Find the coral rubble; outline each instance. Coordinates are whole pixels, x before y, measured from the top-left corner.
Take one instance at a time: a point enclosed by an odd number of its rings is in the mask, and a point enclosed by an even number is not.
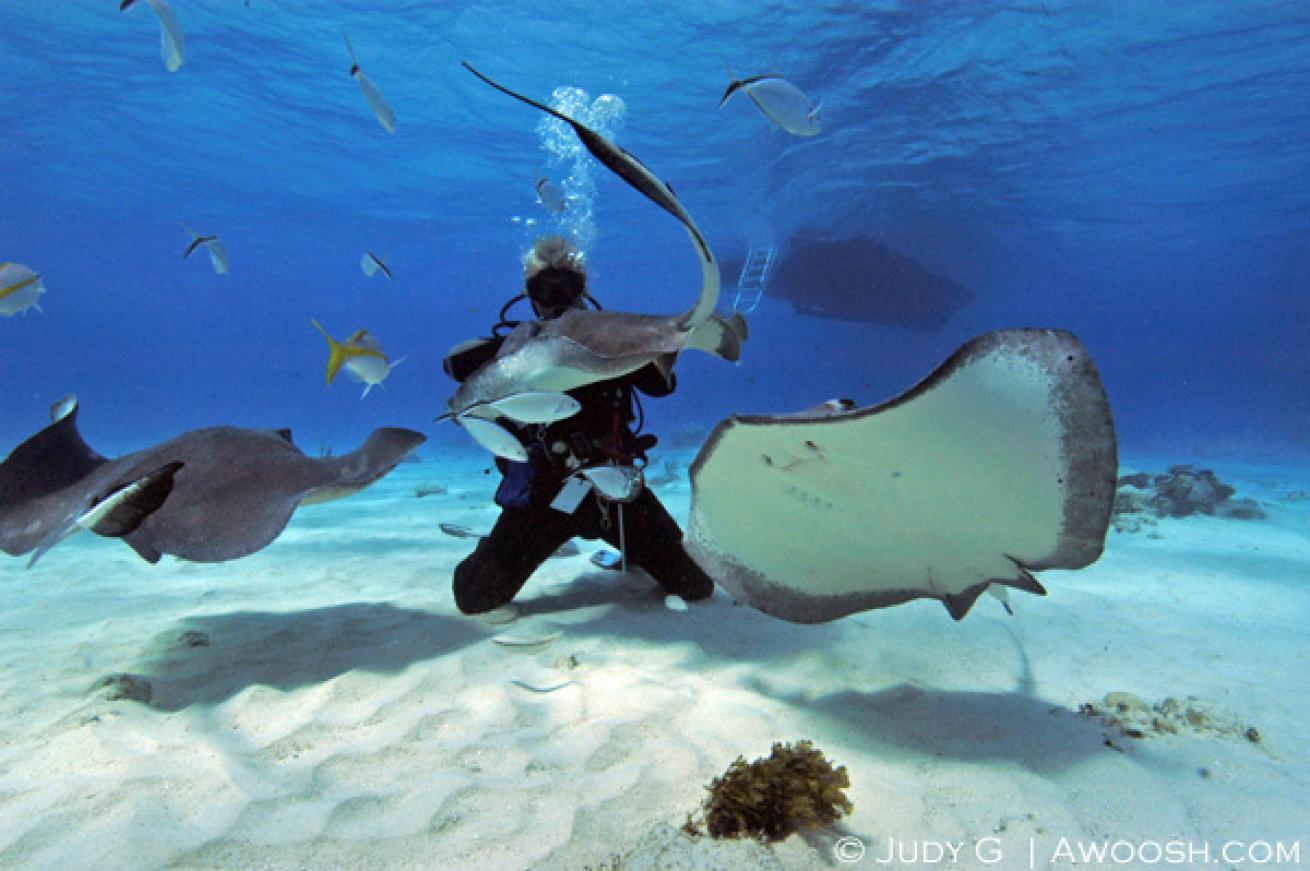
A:
[[[1110,692],[1100,701],[1081,704],[1078,711],[1083,716],[1096,719],[1125,737],[1140,739],[1155,735],[1170,735],[1184,733],[1207,734],[1261,744],[1262,737],[1258,729],[1233,715],[1191,696],[1181,699],[1169,697],[1152,705],[1130,692]]]
[[[1254,500],[1247,498],[1234,498],[1235,488],[1219,481],[1212,470],[1186,465],[1174,465],[1165,474],[1155,475],[1143,472],[1120,477],[1114,507],[1113,526],[1118,532],[1139,532],[1145,527],[1155,525],[1159,517],[1183,517],[1200,514],[1247,520],[1262,519],[1266,514]]]
[[[782,840],[794,832],[814,829],[832,824],[853,808],[842,790],[851,786],[844,766],[833,767],[819,750],[808,741],[798,741],[796,745],[775,743],[770,756],[747,763],[739,756],[722,776],[715,778],[708,787],[709,795],[702,807],[703,819],[698,822],[689,817],[684,830],[691,834],[701,834],[701,824],[711,836],[717,838],[752,837],[769,841]]]

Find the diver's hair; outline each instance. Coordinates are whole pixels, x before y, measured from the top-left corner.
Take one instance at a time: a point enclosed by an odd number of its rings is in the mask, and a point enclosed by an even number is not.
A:
[[[567,269],[586,277],[585,256],[566,238],[559,235],[549,235],[538,238],[534,243],[532,249],[524,256],[524,278],[531,278],[543,269]]]

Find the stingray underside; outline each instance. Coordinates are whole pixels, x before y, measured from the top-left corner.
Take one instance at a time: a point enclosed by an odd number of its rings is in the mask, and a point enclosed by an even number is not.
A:
[[[684,545],[696,561],[737,599],[781,619],[811,624],[919,598],[938,598],[960,620],[990,583],[1043,593],[1031,570],[1084,568],[1100,556],[1111,514],[1117,471],[1117,447],[1106,394],[1091,359],[1072,334],[1056,330],[1028,329],[985,333],[964,345],[914,388],[881,405],[842,411],[827,409],[798,414],[735,416],[717,425],[692,465],[693,502]]]
[[[692,331],[678,327],[678,318],[589,310],[568,312],[551,321],[523,323],[507,337],[498,354],[467,378],[447,405],[457,415],[477,405],[525,391],[567,391],[598,382],[621,377],[652,363],[669,372],[680,353],[690,347],[732,361],[738,360],[749,331],[744,317],[737,313],[728,318],[713,315]]]

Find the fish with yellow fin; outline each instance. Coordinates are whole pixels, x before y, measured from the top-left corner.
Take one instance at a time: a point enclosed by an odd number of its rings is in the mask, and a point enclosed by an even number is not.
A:
[[[311,323],[325,338],[329,347],[329,357],[326,370],[326,383],[330,385],[343,367],[353,377],[365,385],[361,398],[365,398],[374,386],[381,386],[393,368],[403,362],[404,358],[391,362],[384,353],[378,341],[364,329],[356,330],[343,342],[337,341],[315,320],[311,319]]]
[[[37,299],[46,291],[39,274],[27,267],[16,263],[6,262],[0,264],[0,315],[7,316],[24,313],[30,308],[35,308],[38,312],[42,311]]]

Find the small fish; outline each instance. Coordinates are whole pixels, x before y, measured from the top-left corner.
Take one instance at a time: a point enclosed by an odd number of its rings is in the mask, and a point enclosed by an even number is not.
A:
[[[821,130],[820,123],[821,101],[813,103],[801,90],[777,74],[764,74],[740,80],[734,78],[727,87],[719,105],[720,109],[739,90],[743,91],[765,117],[781,129],[794,135],[805,137],[817,135]]]
[[[517,462],[527,462],[527,454],[518,438],[506,428],[494,422],[494,418],[503,417],[520,424],[549,424],[576,414],[582,408],[578,401],[565,393],[544,391],[525,391],[488,402],[476,403],[458,413],[447,412],[434,419],[434,423],[451,419],[465,429],[478,444],[497,456]]]
[[[520,441],[511,433],[499,424],[478,417],[469,416],[453,418],[479,445],[494,455],[515,462],[528,462],[528,454]]]
[[[349,74],[356,79],[370,108],[378,120],[387,132],[395,134],[396,128],[396,118],[393,110],[381,92],[363,72],[355,57],[348,35],[343,30],[343,34],[352,65]]]
[[[208,250],[212,266],[216,274],[227,274],[229,266],[228,255],[225,247],[217,235],[202,235],[184,224],[183,228],[192,236],[192,240],[182,255],[183,259],[187,259],[199,246],[203,245]]]
[[[360,265],[363,272],[367,277],[372,277],[380,270],[388,279],[394,281],[394,277],[392,272],[385,262],[371,251],[367,251],[361,256]]]
[[[529,692],[537,694],[548,694],[578,683],[576,680],[566,680],[555,684],[547,685],[539,685],[530,683],[521,679],[510,679],[509,683]]]
[[[311,319],[311,323],[324,336],[329,346],[329,358],[326,371],[326,383],[330,385],[343,367],[357,380],[365,385],[361,398],[366,397],[373,386],[382,384],[393,368],[403,362],[403,358],[394,362],[389,361],[375,338],[365,330],[357,330],[344,342],[339,342],[330,336],[316,320]]]
[[[564,195],[551,179],[543,175],[538,178],[535,188],[538,196],[538,201],[549,211],[557,215],[565,211],[567,203]]]
[[[442,522],[438,524],[439,529],[448,536],[459,538],[485,538],[487,534],[477,532],[468,527],[463,525]]]
[[[633,500],[639,495],[644,485],[644,477],[640,469],[633,466],[603,465],[579,470],[576,474],[581,476],[591,483],[604,498],[611,501],[626,502]]]
[[[25,312],[30,308],[34,308],[39,312],[43,312],[37,300],[46,290],[39,274],[27,267],[16,263],[6,262],[0,264],[0,315],[9,316]]]
[[[160,53],[166,68],[170,72],[176,72],[182,66],[184,58],[184,38],[177,20],[171,8],[165,0],[145,0],[151,6],[159,20],[161,44]],[[126,11],[134,5],[137,0],[122,0],[119,11]]]
[[[571,417],[579,411],[581,406],[577,400],[565,393],[542,391],[525,391],[485,403],[475,403],[459,415],[487,418],[505,417],[519,424],[548,424]],[[443,420],[452,415],[447,413],[436,420]]]
[[[534,647],[541,647],[551,643],[561,636],[559,631],[539,636],[515,636],[503,635],[493,637],[492,641],[500,646],[521,648]]]

